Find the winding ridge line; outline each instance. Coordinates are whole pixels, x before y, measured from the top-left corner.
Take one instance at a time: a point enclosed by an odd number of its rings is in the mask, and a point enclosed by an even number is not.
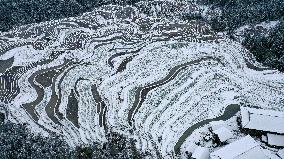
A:
[[[134,50],[127,52],[123,52],[117,53],[111,56],[108,60],[108,65],[112,67],[113,68],[114,67],[112,61],[114,58],[128,54],[134,54],[139,52],[144,48],[142,47],[136,50]]]
[[[130,125],[132,125],[132,121],[134,116],[137,112],[146,98],[147,95],[151,90],[156,88],[167,83],[171,80],[175,78],[179,72],[187,67],[188,66],[183,66],[179,67],[175,68],[177,69],[172,69],[168,75],[163,79],[145,87],[139,87],[136,91],[134,105],[130,110],[128,116],[128,120]]]
[[[80,77],[75,83],[75,88],[71,90],[71,92],[68,98],[68,102],[66,111],[66,115],[67,119],[69,119],[77,128],[81,128],[80,127],[78,119],[79,118],[78,115],[78,109],[79,111],[78,105],[78,101],[77,97],[81,96],[80,95],[78,91],[77,90],[77,86],[79,81],[86,80],[88,81],[88,79],[85,79]]]
[[[175,154],[180,154],[180,148],[181,146],[187,138],[188,137],[193,133],[193,131],[207,124],[208,124],[213,121],[226,120],[230,119],[232,117],[239,111],[240,111],[240,105],[236,104],[231,104],[226,107],[224,112],[221,116],[211,119],[207,119],[193,125],[187,129],[179,139],[177,143],[175,144],[174,149]]]
[[[14,57],[11,57],[11,58],[4,60],[0,60],[0,73],[5,73],[5,71],[11,67],[12,67],[12,65],[14,61]]]
[[[133,105],[129,111],[128,116],[128,121],[130,125],[132,125],[132,121],[139,108],[140,108],[142,104],[146,98],[147,95],[151,90],[156,88],[167,83],[176,77],[180,71],[184,69],[190,65],[198,63],[202,61],[208,60],[212,59],[217,61],[220,62],[220,59],[215,59],[212,57],[204,57],[193,61],[182,64],[171,69],[169,73],[165,78],[147,86],[143,87],[138,87],[135,94],[135,99]]]
[[[26,41],[8,41],[7,43],[1,44],[0,52],[0,56],[4,55],[5,53],[15,48],[20,47],[27,45],[31,45],[32,43],[33,42]],[[3,42],[2,38],[0,42]],[[9,44],[9,42],[13,43],[11,44]]]
[[[1,89],[2,87],[6,88],[2,91],[0,91],[0,100],[6,104],[10,102],[17,96],[20,91],[20,89],[18,85],[18,81],[21,76],[29,69],[36,67],[38,65],[44,64],[45,63],[49,61],[47,60],[42,60],[44,61],[36,62],[32,63],[27,66],[14,66],[9,68],[5,73],[0,76],[0,80],[5,82],[2,83],[1,81],[0,85]]]
[[[78,65],[73,65],[77,63],[71,62],[70,63],[69,67],[61,72],[66,71],[61,78],[58,83],[58,86],[55,85],[55,82],[53,83],[52,88],[52,95],[51,99],[46,108],[46,113],[55,120],[54,122],[60,125],[62,124],[58,121],[63,119],[63,114],[59,112],[59,106],[61,102],[61,88],[60,86],[64,78],[69,71],[70,70],[77,66]],[[55,87],[58,87],[59,93],[58,95],[56,94]],[[57,75],[56,79],[61,73]]]
[[[97,107],[97,113],[99,113],[99,123],[100,127],[104,127],[105,129],[107,128],[106,121],[106,105],[104,101],[102,99],[97,89],[97,86],[96,85],[92,85],[91,88],[92,94],[94,99],[98,106]]]
[[[126,69],[126,65],[131,61],[132,61],[132,60],[135,56],[136,55],[129,57],[128,57],[122,61],[122,62],[119,66],[116,72],[117,73],[124,71]]]
[[[274,69],[268,68],[264,68],[258,67],[249,62],[246,58],[245,60],[246,66],[251,69],[258,71],[272,70]]]
[[[76,94],[74,90],[72,89],[70,94],[68,98],[68,102],[66,110],[66,118],[69,120],[78,128],[80,127],[78,119],[78,101],[75,94]]]
[[[42,86],[40,86],[36,85],[33,81],[36,77],[37,76],[41,74],[50,70],[63,69],[67,66],[64,66],[69,62],[66,62],[61,65],[57,66],[56,66],[46,69],[38,71],[30,76],[28,80],[32,87],[36,90],[37,94],[38,95],[36,100],[30,103],[23,104],[24,109],[30,114],[35,121],[38,121],[38,116],[36,112],[33,110],[35,110],[35,106],[39,104],[43,99],[44,95],[44,91]],[[56,76],[55,74],[54,76]]]
[[[0,101],[7,104],[8,103],[14,98],[16,97],[20,90],[18,84],[18,79],[17,75],[14,75],[12,70],[11,72],[11,68],[10,67],[10,70],[6,71],[5,73],[0,76]]]
[[[61,98],[61,90],[60,86],[64,78],[68,72],[70,70],[75,67],[76,67],[75,62],[73,62],[67,61],[66,67],[61,71],[54,77],[55,81],[62,72],[66,71],[61,78],[58,83],[59,94],[57,96],[55,89],[57,87],[55,84],[55,82],[53,82],[51,88],[52,86],[52,93],[51,98],[47,105],[46,104],[45,110],[49,118],[55,123],[59,125],[61,125],[62,124],[58,121],[63,119],[63,114],[59,112],[59,106]]]

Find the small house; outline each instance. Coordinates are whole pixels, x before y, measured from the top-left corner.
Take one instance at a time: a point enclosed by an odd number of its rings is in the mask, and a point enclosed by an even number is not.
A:
[[[233,133],[228,129],[226,123],[224,121],[220,120],[221,121],[213,121],[208,124],[210,125],[209,129],[213,134],[213,141],[218,144],[220,144],[224,142],[233,137]]]
[[[222,120],[218,120],[220,121],[213,121],[209,123],[209,130],[212,132],[222,127],[226,127],[226,123]]]
[[[251,136],[247,135],[247,136],[240,139],[223,147],[220,149],[210,154],[211,159],[237,159],[235,158],[242,159],[254,159],[252,158],[259,159],[267,159],[271,158],[267,156],[264,152],[262,148]]]
[[[263,132],[275,134],[284,135],[284,112],[275,111],[271,110],[258,109],[254,108],[242,107],[241,110],[241,126],[243,129],[254,130],[258,131],[263,133]]]
[[[213,131],[213,132],[216,136],[218,139],[218,141],[222,143],[233,137],[233,133],[227,128],[226,127],[222,127],[218,129]]]
[[[193,159],[210,159],[209,156],[210,156],[209,149],[205,147],[198,146],[193,153],[191,157]]]
[[[284,147],[284,112],[282,112],[271,110],[258,109],[254,108],[242,107],[241,110],[241,124],[242,130],[252,135],[261,137],[262,141],[271,147],[275,147],[280,148]]]
[[[267,142],[266,142],[269,146],[274,147],[284,147],[284,135],[272,134],[268,133],[266,134],[267,140]]]

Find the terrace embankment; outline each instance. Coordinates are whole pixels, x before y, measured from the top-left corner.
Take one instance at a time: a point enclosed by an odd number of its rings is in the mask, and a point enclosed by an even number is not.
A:
[[[264,108],[270,108],[284,110],[284,75],[276,70],[270,70],[255,62],[254,57],[238,43],[217,34],[203,20],[183,20],[167,18],[159,18],[142,14],[136,7],[108,5],[97,9],[81,16],[18,27],[8,32],[1,33],[0,40],[0,60],[6,60],[4,69],[1,69],[0,86],[0,100],[6,104],[7,114],[7,119],[19,123],[27,123],[33,132],[42,133],[56,133],[62,135],[67,142],[72,146],[106,141],[106,135],[110,130],[136,139],[136,146],[142,151],[165,158],[179,152],[180,147],[195,130],[211,121],[228,119],[238,111],[240,105],[234,105],[242,102]]]

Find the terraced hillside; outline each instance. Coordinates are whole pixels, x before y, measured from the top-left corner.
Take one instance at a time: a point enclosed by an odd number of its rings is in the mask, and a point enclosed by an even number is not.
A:
[[[137,8],[126,6],[125,7],[108,5],[99,8],[82,16],[18,27],[8,32],[0,33],[0,58],[1,62],[0,91],[0,99],[4,104],[0,110],[6,110],[8,120],[18,123],[26,123],[31,130],[40,134],[47,135],[53,132],[63,136],[71,146],[106,141],[106,132],[114,131],[136,139],[136,146],[143,152],[150,152],[153,156],[167,158],[179,152],[182,144],[188,144],[189,129],[200,122],[222,116],[228,106],[244,104],[249,105],[256,105],[260,107],[284,111],[284,74],[278,71],[267,68],[256,62],[252,54],[238,43],[213,32],[208,24],[200,20],[185,21],[172,19],[151,17],[139,12]]]

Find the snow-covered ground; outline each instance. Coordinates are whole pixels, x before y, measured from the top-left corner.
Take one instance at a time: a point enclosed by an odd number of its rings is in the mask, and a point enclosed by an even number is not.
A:
[[[140,14],[137,9],[132,7],[105,6],[94,11],[77,17],[19,27],[1,35],[0,60],[14,58],[13,68],[0,76],[7,83],[1,93],[1,100],[6,102],[9,121],[20,123],[27,123],[32,130],[46,135],[51,132],[62,134],[70,145],[87,144],[96,141],[105,142],[105,133],[110,130],[122,133],[137,140],[137,147],[143,151],[148,151],[155,155],[157,150],[165,158],[169,158],[173,155],[176,144],[185,131],[193,125],[201,121],[222,115],[227,106],[233,104],[243,104],[284,111],[284,75],[276,70],[271,70],[255,62],[252,55],[238,43],[221,36],[215,34],[206,23],[199,21],[175,21],[150,17]],[[185,140],[181,148],[181,152],[200,137],[198,129]],[[73,90],[76,100],[74,108],[79,109],[75,112],[70,109],[70,95]],[[131,57],[127,63],[123,61]]]

